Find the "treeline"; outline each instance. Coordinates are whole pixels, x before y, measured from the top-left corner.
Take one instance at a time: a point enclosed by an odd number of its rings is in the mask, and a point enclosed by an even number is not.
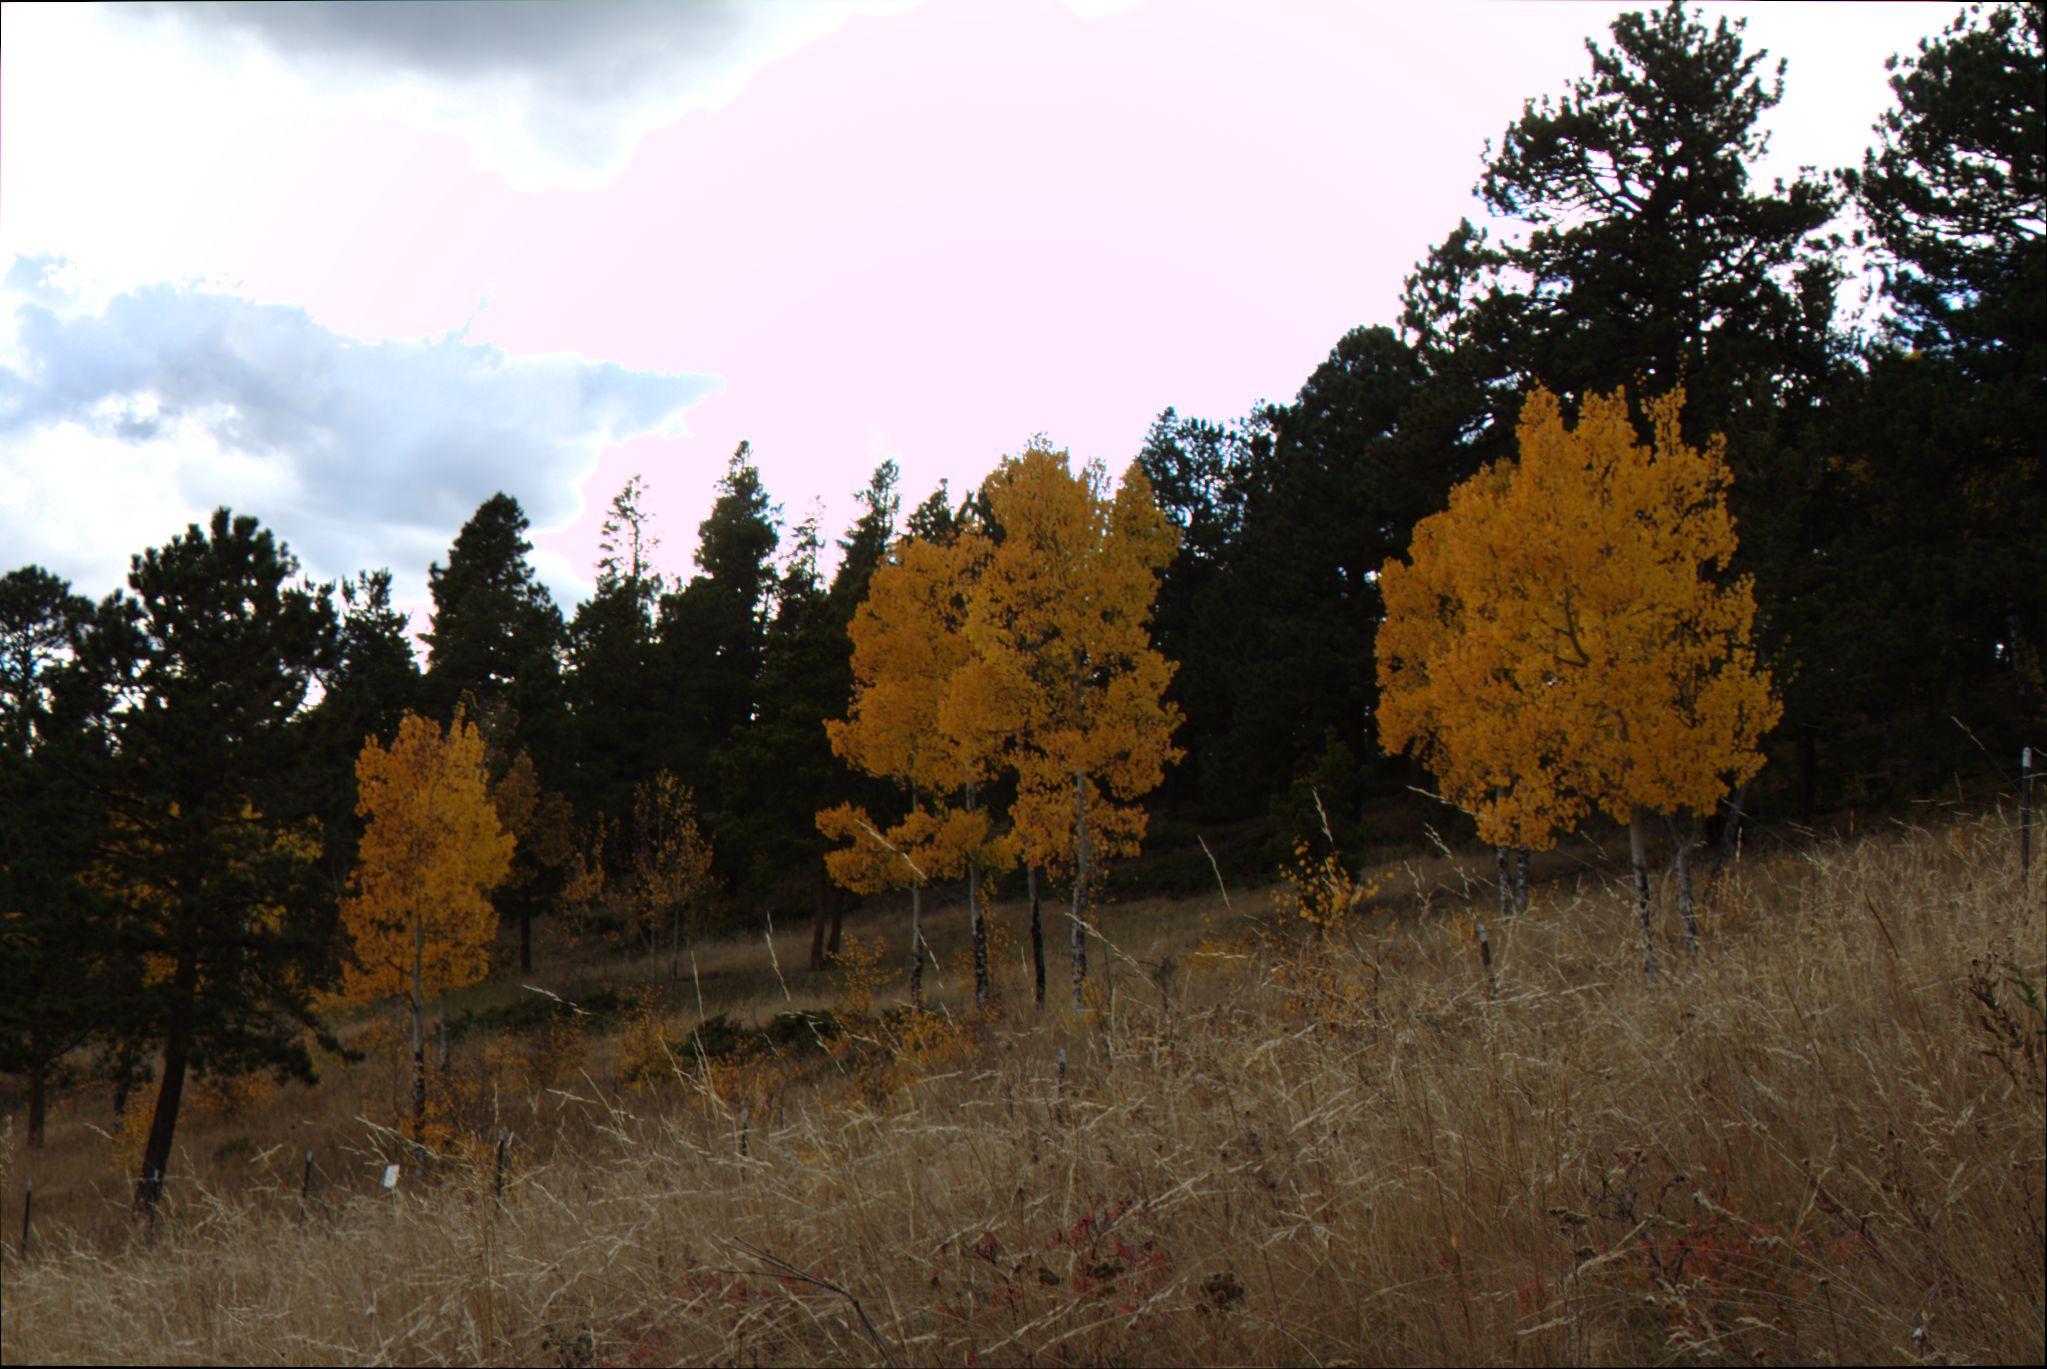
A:
[[[2042,6],[1972,10],[1894,66],[1894,95],[1861,166],[1760,186],[1753,178],[1784,80],[1724,19],[1710,27],[1678,6],[1617,19],[1610,44],[1590,44],[1592,72],[1557,97],[1535,100],[1487,151],[1477,190],[1499,222],[1490,230],[1460,221],[1405,279],[1399,328],[1360,328],[1344,337],[1291,401],[1222,422],[1165,411],[1152,429],[1141,463],[1186,541],[1162,588],[1157,638],[1179,667],[1173,688],[1189,758],[1167,780],[1173,804],[1213,820],[1278,814],[1281,827],[1316,828],[1310,785],[1340,825],[1426,778],[1380,755],[1373,638],[1385,612],[1376,575],[1459,482],[1512,453],[1523,395],[1538,384],[1563,397],[1571,416],[1585,397],[1627,389],[1645,434],[1644,399],[1683,388],[1687,439],[1725,435],[1740,548],[1726,575],[1755,577],[1759,645],[1785,703],[1750,809],[1796,819],[1846,803],[1899,799],[1987,772],[1984,750],[2015,766],[2022,722],[2043,717],[2042,647],[2047,627],[2047,275],[2043,223]],[[1858,265],[1882,281],[1867,311],[1841,307]]]
[[[1586,398],[1624,390],[1635,403],[1682,388],[1688,441],[1724,435],[1738,545],[1727,577],[1753,577],[1758,648],[1784,706],[1770,740],[1789,783],[1734,799],[1783,814],[1922,789],[2008,749],[2044,713],[2040,645],[2047,626],[2046,271],[2043,267],[2042,5],[1973,10],[1897,65],[1889,109],[1861,166],[1762,188],[1751,180],[1783,82],[1724,20],[1711,26],[1675,6],[1619,18],[1582,81],[1530,105],[1487,152],[1479,188],[1498,225],[1457,224],[1406,278],[1399,326],[1348,333],[1293,399],[1226,422],[1162,413],[1136,462],[1179,538],[1152,613],[1152,645],[1174,663],[1167,709],[1182,718],[1160,802],[1178,817],[1290,834],[1329,826],[1349,850],[1374,802],[1398,795],[1422,816],[1421,771],[1382,756],[1374,644],[1385,615],[1379,573],[1461,481],[1512,452],[1524,393],[1542,385],[1575,417]],[[95,604],[36,566],[0,580],[0,1068],[30,1079],[36,1131],[44,1088],[85,1043],[123,1090],[158,1068],[159,1117],[144,1162],[160,1174],[186,1071],[309,1074],[321,1003],[347,954],[338,916],[362,842],[355,765],[368,737],[389,746],[408,711],[446,723],[461,709],[483,735],[493,806],[516,847],[495,904],[530,967],[534,918],[568,906],[614,915],[592,885],[644,862],[672,795],[686,788],[712,848],[713,917],[808,911],[821,964],[847,899],[828,876],[820,811],[901,814],[903,772],[842,762],[825,725],[852,715],[855,620],[877,571],[968,526],[1003,537],[985,487],[957,504],[943,487],[905,518],[893,466],[874,471],[829,577],[816,521],[786,527],[744,445],[730,459],[686,579],[663,573],[637,478],[611,502],[595,595],[566,615],[531,573],[522,509],[505,493],[484,502],[429,574],[432,614],[423,671],[384,571],[312,586],[269,531],[229,512],[135,558],[127,589]],[[1840,298],[1865,258],[1883,283],[1863,321]]]

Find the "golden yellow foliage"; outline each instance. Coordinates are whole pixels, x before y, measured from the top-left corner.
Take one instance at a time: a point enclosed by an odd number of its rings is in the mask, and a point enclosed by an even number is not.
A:
[[[1019,787],[1011,818],[1025,857],[1035,863],[1072,868],[1084,855],[1078,848],[1083,833],[1092,857],[1129,853],[1143,833],[1144,815],[1133,801],[1151,790],[1182,752],[1170,742],[1180,712],[1162,697],[1175,667],[1150,644],[1149,622],[1160,574],[1177,551],[1178,533],[1159,510],[1142,470],[1133,463],[1111,496],[1107,472],[1098,462],[1074,473],[1066,453],[1035,446],[1005,461],[988,483],[986,495],[1004,539],[990,552],[969,605],[966,630],[978,661],[974,693],[999,702]]]
[[[633,842],[622,888],[634,921],[651,940],[657,937],[665,920],[678,944],[685,927],[693,928],[701,910],[701,900],[711,887],[712,847],[698,823],[693,792],[665,769],[635,789]]]
[[[1722,437],[1695,449],[1680,434],[1681,389],[1648,404],[1652,442],[1638,441],[1623,393],[1587,399],[1575,428],[1566,424],[1556,397],[1539,387],[1528,396],[1519,425],[1520,460],[1491,467],[1453,491],[1448,509],[1417,524],[1408,562],[1389,561],[1380,574],[1387,615],[1377,640],[1381,743],[1389,752],[1412,748],[1434,772],[1445,796],[1473,813],[1486,842],[1541,848],[1595,810],[1625,822],[1639,811],[1702,811],[1761,768],[1758,741],[1781,712],[1749,639],[1756,610],[1750,581],[1717,582],[1736,546]]]
[[[411,992],[415,1000],[474,982],[485,974],[497,917],[488,896],[508,874],[515,839],[502,829],[487,788],[483,740],[475,727],[459,716],[446,732],[430,721],[407,713],[388,751],[372,736],[357,759],[358,813],[367,819],[351,893],[342,903],[342,918],[353,943],[353,961],[345,967],[344,991],[357,1001]]]
[[[995,776],[1007,728],[1003,702],[979,672],[964,628],[967,606],[991,548],[986,536],[968,526],[944,544],[905,537],[876,572],[849,628],[855,684],[848,719],[825,723],[833,752],[866,774],[892,780],[910,793],[910,810],[900,822],[885,828],[860,808],[844,804],[817,814],[821,833],[849,844],[827,854],[827,870],[841,886],[865,894],[958,876],[977,857],[984,868],[1001,868],[1007,861],[1008,846],[992,840],[988,814],[972,805],[971,788]]]

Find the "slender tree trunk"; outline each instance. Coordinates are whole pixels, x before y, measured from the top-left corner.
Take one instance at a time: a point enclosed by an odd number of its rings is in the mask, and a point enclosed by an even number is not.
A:
[[[532,914],[530,908],[522,906],[518,914],[520,943],[520,971],[522,975],[530,975],[532,971]]]
[[[1528,847],[1521,847],[1514,852],[1514,874],[1513,878],[1515,910],[1517,914],[1525,914],[1528,908],[1531,853]]]
[[[1723,804],[1723,819],[1714,848],[1713,858],[1707,881],[1709,888],[1717,884],[1739,848],[1739,831],[1749,782],[1745,780]]]
[[[824,891],[821,887],[815,890],[815,898],[810,956],[810,967],[813,972],[826,970],[825,940],[828,912]]]
[[[448,1014],[445,989],[438,997],[438,1030],[439,1070],[445,1080],[451,1069],[452,1064]]]
[[[26,1144],[29,1149],[40,1150],[44,1148],[46,1123],[48,1063],[38,1058],[31,1066],[29,1072],[29,1094]]]
[[[669,981],[671,989],[679,984],[679,971],[681,947],[680,931],[682,923],[682,911],[679,904],[671,907],[671,957]]]
[[[967,898],[970,922],[975,982],[975,1004],[977,1011],[986,1009],[990,991],[985,914],[981,904],[978,853],[969,853],[967,868]],[[975,786],[970,782],[966,787],[966,809],[970,813],[975,810]]]
[[[173,980],[175,999],[164,1051],[164,1064],[149,1135],[146,1141],[135,1196],[135,1208],[142,1213],[151,1212],[162,1196],[164,1176],[170,1156],[190,1056],[198,978],[197,958],[189,951],[180,957]]]
[[[1646,821],[1641,811],[1637,810],[1629,825],[1630,850],[1636,909],[1643,959],[1644,982],[1653,984],[1657,968],[1655,947],[1652,933],[1650,892],[1646,845]]]
[[[921,924],[921,885],[915,884],[910,886],[911,904],[911,952],[909,986],[910,1000],[913,1009],[922,1010],[922,981],[924,970],[925,950]]]
[[[1089,843],[1087,826],[1085,774],[1076,769],[1075,778],[1076,810],[1076,867],[1072,895],[1071,926],[1071,987],[1073,1008],[1076,1013],[1082,1008],[1082,992],[1087,969],[1085,925],[1084,921],[1089,875]]]
[[[414,923],[415,956],[412,971],[411,996],[411,1041],[413,1061],[412,1092],[413,1140],[419,1140],[424,1130],[426,1087],[426,1074],[423,1037],[423,958],[424,930],[423,919],[415,916]]]
[[[1816,814],[1818,757],[1816,729],[1807,724],[1799,729],[1798,740],[1799,783],[1801,823],[1810,826]]]
[[[1696,957],[1700,948],[1700,936],[1695,903],[1690,857],[1693,833],[1689,825],[1682,827],[1675,815],[1669,815],[1667,821],[1673,844],[1673,866],[1678,906],[1684,926],[1688,953]]]
[[[1503,844],[1495,847],[1499,917],[1503,924],[1511,919],[1514,911],[1510,849]]]
[[[835,897],[829,901],[830,913],[826,947],[827,957],[837,957],[841,948],[841,935],[848,904],[845,897]]]
[[[1030,910],[1030,932],[1035,978],[1035,991],[1034,1004],[1037,1009],[1043,1009],[1046,993],[1046,962],[1042,929],[1038,867],[1034,864],[1027,867],[1027,879]]]

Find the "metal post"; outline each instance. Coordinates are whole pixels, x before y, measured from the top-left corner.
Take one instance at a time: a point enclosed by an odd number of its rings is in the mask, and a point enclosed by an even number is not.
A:
[[[2029,745],[2022,748],[2021,763],[2021,781],[2019,801],[2021,900],[2025,899],[2030,891],[2029,873],[2030,861],[2030,800],[2033,770],[2033,750]]]
[[[509,1135],[509,1131],[500,1129],[497,1140],[494,1196],[501,1200],[504,1184],[506,1154]]]
[[[29,1180],[24,1182],[24,1202],[20,1246],[23,1259],[27,1259],[30,1247],[30,1228],[33,1194],[33,1181]]]

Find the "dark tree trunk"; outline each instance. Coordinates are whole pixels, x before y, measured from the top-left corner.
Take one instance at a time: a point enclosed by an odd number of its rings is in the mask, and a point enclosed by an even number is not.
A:
[[[843,924],[848,906],[848,896],[842,892],[831,900],[829,925],[826,943],[826,956],[835,958],[840,953]]]
[[[1042,926],[1038,868],[1032,864],[1027,871],[1028,892],[1030,909],[1030,933],[1035,979],[1035,1007],[1042,1009],[1045,1001],[1047,980],[1045,955]]]
[[[922,981],[924,969],[925,951],[921,922],[921,885],[912,885],[910,889],[911,901],[911,956],[909,990],[912,1008],[918,1010],[922,1008]]]
[[[814,907],[812,935],[809,960],[811,971],[818,972],[826,969],[825,941],[828,917],[828,897],[824,882],[820,878],[814,889]]]
[[[1744,781],[1733,793],[1722,800],[1708,824],[1705,839],[1714,852],[1706,881],[1709,887],[1718,882],[1739,848],[1740,829],[1749,781]]]
[[[46,1099],[48,1066],[39,1060],[31,1066],[29,1073],[29,1100],[26,1145],[31,1149],[41,1150],[45,1145]]]
[[[1089,874],[1089,848],[1085,805],[1086,785],[1084,773],[1076,770],[1075,781],[1077,829],[1076,834],[1076,868],[1072,893],[1071,926],[1071,989],[1073,1010],[1078,1014],[1083,1004],[1083,988],[1087,970],[1085,914],[1087,907],[1087,889]]]
[[[530,975],[532,971],[532,915],[530,909],[522,907],[518,915],[520,948],[520,971],[522,975]]]
[[[149,1135],[146,1142],[134,1200],[137,1211],[152,1212],[163,1195],[164,1177],[171,1151],[190,1056],[198,975],[197,959],[188,953],[178,963],[173,983],[176,998],[165,1045],[163,1069]]]
[[[1817,801],[1817,730],[1809,725],[1801,728],[1798,735],[1798,760],[1801,824],[1810,825],[1816,816]]]

